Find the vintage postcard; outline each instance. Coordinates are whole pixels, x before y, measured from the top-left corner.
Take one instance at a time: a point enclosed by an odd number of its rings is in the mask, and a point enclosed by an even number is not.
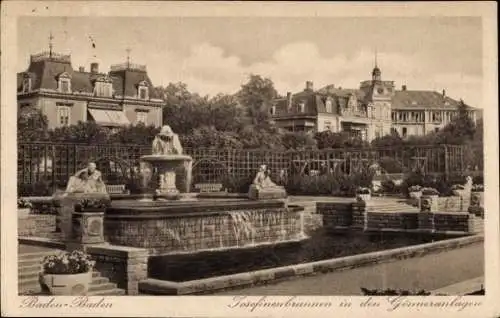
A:
[[[498,70],[496,2],[302,2],[8,1],[2,3],[1,84],[2,316],[260,317],[496,317],[500,316],[498,162]]]

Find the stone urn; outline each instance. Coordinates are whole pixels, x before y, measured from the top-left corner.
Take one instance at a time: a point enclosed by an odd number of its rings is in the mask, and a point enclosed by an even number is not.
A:
[[[371,193],[370,189],[366,188],[361,188],[356,191],[356,200],[359,202],[368,202],[370,199],[371,201]]]
[[[47,288],[51,295],[58,296],[66,296],[83,295],[87,295],[90,284],[92,280],[92,273],[90,270],[89,272],[74,274],[40,274],[40,284],[43,290]]]

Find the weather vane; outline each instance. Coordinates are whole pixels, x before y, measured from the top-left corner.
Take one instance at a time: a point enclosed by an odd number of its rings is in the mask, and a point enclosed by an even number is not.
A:
[[[126,49],[127,55],[127,67],[129,67],[130,63],[130,55],[131,49],[129,48]]]
[[[53,46],[52,40],[54,39],[52,32],[53,31],[50,31],[49,40],[49,55],[51,58],[52,54]]]

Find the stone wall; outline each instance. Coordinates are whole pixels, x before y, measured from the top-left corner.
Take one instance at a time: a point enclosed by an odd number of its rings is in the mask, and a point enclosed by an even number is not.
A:
[[[370,229],[417,229],[419,224],[418,219],[418,214],[413,212],[407,212],[409,213],[402,212],[398,213],[390,212],[382,213],[384,212],[368,212],[367,217],[368,222],[366,226]]]
[[[470,199],[466,196],[451,196],[449,197],[440,197],[438,198],[437,211],[442,212],[460,212],[467,211],[467,210],[469,206]]]
[[[26,218],[18,218],[18,236],[29,236],[44,237],[48,237],[55,231],[56,219],[56,215],[49,215],[31,214]]]
[[[419,228],[437,231],[455,231],[473,233],[478,233],[483,231],[483,224],[484,222],[482,218],[466,212],[441,212],[437,213],[421,212],[418,215]]]
[[[364,229],[366,224],[366,218],[365,220],[366,214],[366,203],[362,202],[356,202],[351,204],[352,210],[352,227],[356,229]]]
[[[158,254],[186,252],[192,252],[210,249],[229,248],[300,239],[304,234],[301,219],[301,211],[290,210],[283,207],[278,208],[261,208],[242,210],[227,211],[215,213],[206,212],[202,213],[192,213],[145,215],[141,216],[113,215],[107,215],[105,221],[105,240],[113,244],[145,248],[153,255]]]
[[[102,245],[87,246],[86,250],[96,262],[96,270],[100,272],[102,276],[107,277],[111,282],[116,283],[118,288],[125,289],[128,295],[138,295],[138,282],[147,278],[148,254],[147,250],[122,246]]]
[[[332,228],[337,227],[347,227],[351,226],[353,222],[353,218],[352,203],[343,203],[321,202],[317,202],[316,207],[317,213],[322,215],[323,219],[323,226]]]

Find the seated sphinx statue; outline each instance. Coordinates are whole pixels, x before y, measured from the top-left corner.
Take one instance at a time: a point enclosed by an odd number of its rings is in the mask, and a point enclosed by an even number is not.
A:
[[[266,165],[261,165],[254,179],[252,184],[249,189],[249,198],[254,199],[271,199],[286,198],[286,192],[283,187],[278,185],[271,180],[269,172]]]
[[[65,192],[72,193],[107,193],[105,184],[102,180],[102,176],[101,172],[96,169],[96,164],[92,162],[88,164],[87,168],[80,170],[70,177],[68,182],[67,187]]]

